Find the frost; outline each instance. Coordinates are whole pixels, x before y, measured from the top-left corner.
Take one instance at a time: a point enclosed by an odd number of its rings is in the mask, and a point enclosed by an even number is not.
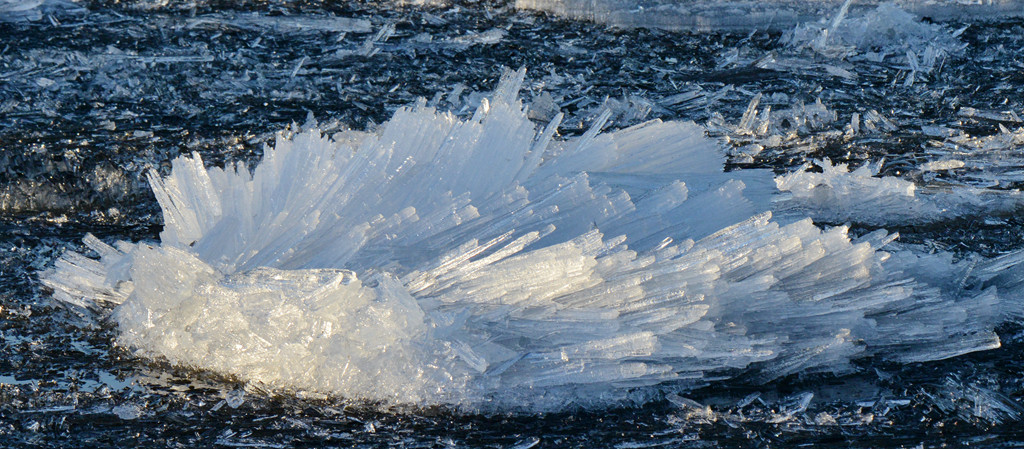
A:
[[[844,226],[823,230],[808,220],[772,221],[766,171],[723,172],[719,147],[694,123],[653,121],[604,133],[611,111],[600,115],[579,138],[555,139],[562,114],[537,128],[517,97],[526,70],[505,73],[495,91],[466,120],[419,103],[399,110],[374,132],[345,130],[328,137],[315,128],[282,133],[251,172],[242,164],[208,168],[198,153],[174,159],[170,176],[148,175],[165,220],[159,243],[105,243],[87,236],[94,258],[68,252],[42,278],[57,299],[86,315],[106,316],[118,326],[117,343],[141,356],[232,375],[251,383],[386,404],[447,405],[469,410],[556,410],[639,401],[634,393],[663,383],[686,389],[739,373],[761,380],[808,372],[848,373],[853,358],[872,356],[900,361],[932,360],[999,346],[991,327],[1020,312],[999,295],[1017,293],[1023,287],[996,274],[999,268],[1020,269],[1016,254],[971,271],[945,257],[879,251],[894,238],[882,230],[853,240]],[[779,415],[787,420],[806,409],[809,396],[787,401]],[[957,280],[938,273],[963,273]]]
[[[907,170],[916,181],[889,176],[879,176],[884,160],[865,164],[851,171],[846,164],[833,164],[827,159],[804,164],[788,174],[776,177],[776,187],[787,194],[774,200],[773,211],[796,218],[809,216],[818,221],[830,223],[852,222],[871,225],[884,226],[931,223],[960,218],[1004,216],[1014,213],[1022,208],[1022,196],[1016,183],[1024,181],[1024,161],[1018,156],[1024,144],[1024,127],[1013,131],[999,122],[998,133],[975,138],[961,131],[930,125],[921,126],[925,135],[943,139],[930,142],[927,152],[929,160]],[[813,104],[792,103],[787,95],[753,96],[738,123],[729,123],[719,114],[713,115],[706,125],[711,136],[721,136],[729,146],[727,153],[734,164],[750,164],[758,161],[813,154],[833,142],[885,135],[901,129],[899,124],[874,110],[852,114],[848,120],[817,99]],[[1011,123],[1016,115],[1013,111],[995,112],[962,108],[960,116]]]
[[[965,167],[965,162],[958,160],[939,160],[935,161],[931,161],[921,165],[920,168],[923,171],[945,171],[958,169]]]
[[[251,30],[271,30],[286,33],[306,32],[355,33],[367,33],[372,32],[370,20],[344,17],[307,15],[299,16],[274,16],[251,14],[209,14],[187,21],[186,29],[199,28],[231,28]]]
[[[517,8],[544,11],[572,18],[588,20],[624,28],[659,28],[673,30],[688,30],[703,31],[719,29],[747,29],[767,25],[790,24],[820,15],[821,7],[815,2],[739,2],[699,1],[683,2],[668,0],[653,1],[571,0],[518,0],[514,3]]]
[[[763,399],[760,392],[751,393],[737,402],[732,398],[712,398],[717,402],[713,408],[672,393],[666,395],[666,400],[680,409],[678,422],[682,429],[697,426],[704,426],[714,423],[722,423],[733,428],[739,428],[746,423],[768,424],[776,432],[826,431],[822,427],[840,426],[847,428],[870,424],[878,417],[886,417],[891,411],[908,406],[912,401],[905,399],[888,399],[884,395],[876,399],[854,403],[839,403],[818,397],[813,391],[805,391],[776,399]]]
[[[449,39],[448,42],[454,44],[462,46],[483,45],[492,45],[501,41],[507,33],[506,29],[494,28],[489,30],[477,33],[470,33]]]
[[[922,393],[937,408],[943,412],[955,415],[968,422],[979,422],[991,425],[996,425],[1008,422],[1018,421],[1024,409],[1012,399],[997,391],[987,387],[976,381],[965,381],[949,375],[935,391]]]
[[[786,32],[776,42],[775,48],[767,49],[750,41],[722,51],[719,58],[719,70],[748,70],[753,67],[772,72],[786,72],[801,76],[809,76],[830,84],[834,82],[846,86],[868,86],[884,78],[892,86],[907,88],[932,84],[936,72],[962,57],[967,44],[959,38],[966,28],[954,30],[943,24],[933,22],[937,17],[931,7],[923,2],[878,3],[877,2],[816,2],[823,11],[816,17],[786,23],[774,22],[770,25],[784,28]],[[965,13],[970,8],[963,5],[945,5]],[[837,89],[839,96],[844,97],[843,89]]]
[[[236,390],[227,394],[225,401],[228,406],[234,409],[240,407],[244,403],[245,399],[245,390]]]
[[[684,412],[686,420],[690,422],[709,423],[716,421],[718,418],[710,406],[706,406],[695,401],[678,395],[679,394],[671,393],[665,396],[667,400]]]
[[[537,437],[531,437],[521,441],[510,447],[510,449],[529,449],[535,447],[541,443],[541,439]]]

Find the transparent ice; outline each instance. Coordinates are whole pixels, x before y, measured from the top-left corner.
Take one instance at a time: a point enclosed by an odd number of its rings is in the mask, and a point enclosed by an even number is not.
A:
[[[999,133],[977,137],[943,126],[925,125],[918,131],[932,139],[928,144],[929,160],[907,167],[906,176],[914,179],[880,175],[887,160],[869,161],[852,170],[847,163],[834,164],[826,158],[803,164],[775,178],[775,186],[783,195],[771,198],[777,218],[784,216],[793,219],[809,217],[820,223],[854,223],[873,226],[917,225],[969,218],[994,222],[1018,212],[1024,205],[1024,198],[1014,184],[1021,181],[1024,163],[1017,154],[1024,143],[1024,127],[1014,131],[1003,125],[1021,123],[1015,111],[984,111],[964,106],[958,115],[966,119],[995,122]],[[715,113],[706,124],[709,134],[725,140],[729,162],[742,165],[793,154],[811,155],[836,142],[848,143],[861,139],[884,139],[907,126],[872,109],[843,116],[817,98],[813,103],[793,102],[785,95],[766,96],[758,94],[752,97],[738,122],[730,123],[720,114]]]
[[[882,230],[853,238],[846,227],[820,228],[809,219],[772,221],[770,172],[753,170],[725,174],[719,145],[694,123],[653,121],[612,132],[602,132],[611,114],[602,114],[582,136],[556,139],[561,113],[538,128],[517,96],[526,71],[504,73],[495,92],[466,120],[420,103],[397,111],[391,119],[372,132],[348,130],[325,137],[317,128],[283,132],[251,173],[243,164],[207,168],[198,154],[176,158],[167,178],[151,172],[149,180],[163,212],[165,226],[158,243],[104,242],[90,235],[84,240],[94,254],[67,253],[41,278],[59,300],[86,316],[106,316],[119,327],[117,343],[140,356],[222,373],[284,390],[314,391],[370,403],[452,406],[464,410],[557,410],[645,401],[662,385],[676,390],[740,374],[764,381],[799,372],[848,372],[854,358],[873,357],[906,362],[940,359],[1000,346],[992,327],[1023,316],[1019,300],[1022,253],[1012,253],[998,259],[955,262],[951,255],[882,251],[895,237]],[[794,411],[808,402],[797,397]]]

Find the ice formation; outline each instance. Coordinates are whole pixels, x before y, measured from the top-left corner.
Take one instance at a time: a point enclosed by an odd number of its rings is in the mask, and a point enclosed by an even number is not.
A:
[[[991,216],[1016,212],[1024,205],[1024,198],[1019,190],[994,190],[951,184],[920,187],[913,182],[893,176],[878,176],[883,161],[865,164],[851,171],[846,164],[833,164],[826,159],[814,162],[821,172],[811,171],[811,164],[805,164],[793,172],[775,178],[777,189],[790,195],[775,200],[775,212],[798,216],[809,216],[817,221],[831,223],[853,222],[879,226],[916,225],[974,216]],[[925,168],[934,170],[963,166],[962,162],[946,160],[928,163]]]
[[[838,115],[835,110],[830,109],[818,99],[812,104],[799,102],[786,109],[773,109],[771,105],[764,105],[759,111],[763,96],[759,94],[752,98],[738,123],[730,124],[720,113],[714,113],[706,124],[710,134],[723,137],[730,147],[729,151],[730,161],[736,163],[752,163],[756,157],[764,151],[771,152],[787,151],[806,152],[812,151],[821,145],[820,141],[843,136],[843,132],[837,129]],[[856,130],[852,127],[847,127],[847,134],[859,133],[859,125]],[[783,96],[782,102],[789,103],[789,96]]]
[[[920,183],[892,176],[879,176],[884,160],[864,164],[852,171],[847,164],[834,164],[827,159],[804,164],[789,173],[775,178],[775,185],[784,195],[773,199],[773,211],[790,218],[808,217],[823,223],[853,223],[877,226],[918,225],[968,217],[1005,216],[1019,211],[1024,205],[1024,198],[1014,183],[1021,181],[1021,161],[1016,152],[1024,141],[1024,128],[1013,132],[1001,125],[999,134],[983,137],[971,137],[962,132],[935,126],[924,126],[921,132],[933,137],[944,137],[944,141],[932,141],[928,162],[918,164],[912,174]],[[847,119],[821,102],[790,104],[790,98],[784,95],[768,97],[758,94],[753,97],[738,122],[729,124],[721,114],[713,114],[706,125],[710,135],[721,137],[728,145],[727,153],[731,163],[750,164],[759,159],[774,159],[781,155],[810,154],[823,149],[829,142],[846,141],[867,136],[881,136],[901,129],[902,125],[874,110],[854,113]],[[996,113],[965,108],[964,116],[984,116],[990,119],[1011,122],[1017,117],[1014,112]],[[940,179],[935,172],[942,172],[945,176]]]
[[[76,1],[70,0],[0,0],[0,22],[36,21],[42,19],[44,15],[50,15],[53,21],[52,15],[64,13],[74,13],[78,14],[84,12],[84,8],[78,5]]]
[[[853,113],[848,117],[840,117],[837,111],[827,106],[818,97],[812,104],[801,101],[793,102],[787,94],[776,94],[769,96],[758,94],[751,99],[739,122],[730,123],[719,113],[713,113],[706,125],[710,135],[723,138],[729,145],[728,154],[732,163],[747,164],[754,162],[756,157],[769,158],[787,154],[809,154],[820,150],[830,142],[868,136],[878,136],[900,130],[899,124],[874,109]]]
[[[505,73],[495,93],[466,120],[421,104],[401,109],[375,132],[346,131],[327,137],[314,128],[281,137],[251,173],[242,165],[208,169],[197,154],[176,159],[169,177],[149,176],[166,221],[159,243],[105,243],[89,235],[84,241],[96,255],[67,253],[41,279],[62,303],[109,317],[120,331],[116,342],[141,356],[223,373],[277,388],[312,391],[383,404],[444,405],[466,410],[554,410],[643,400],[660,385],[677,390],[737,375],[764,381],[797,372],[847,372],[853,358],[872,356],[900,361],[932,360],[999,346],[993,325],[1022,316],[1014,302],[1000,300],[1001,294],[1020,291],[1020,253],[993,260],[954,263],[949,256],[880,251],[895,237],[882,231],[851,239],[844,227],[821,229],[806,219],[780,225],[765,210],[768,188],[744,194],[745,185],[765,182],[766,172],[723,173],[720,149],[695,123],[654,121],[613,132],[602,132],[607,113],[579,138],[554,139],[561,115],[537,129],[517,96],[525,71]]]
[[[833,5],[834,9],[825,11],[817,17],[780,27],[785,31],[778,41],[779,47],[766,51],[756,46],[740,46],[723,52],[719,65],[720,69],[755,67],[766,70],[839,80],[845,83],[857,83],[859,79],[868,78],[892,71],[895,75],[890,82],[909,87],[922,82],[930,82],[929,77],[949,61],[962,55],[967,45],[959,37],[968,27],[956,29],[944,24],[935,23],[910,5],[888,2],[865,8],[866,4],[848,0],[844,3]]]
[[[843,0],[770,0],[757,2],[730,0],[516,0],[516,8],[544,11],[572,18],[584,19],[619,27],[639,27],[697,31],[707,30],[769,28],[781,29],[829,15],[844,5]],[[1020,16],[1024,10],[1024,4],[1018,0],[963,1],[959,0],[896,0],[893,4],[908,11],[938,20]],[[855,8],[888,3],[875,0],[856,1]]]
[[[931,151],[956,163],[960,166],[955,168],[969,184],[985,187],[1007,187],[1024,181],[1024,160],[1021,156],[1021,151],[1024,147],[1024,126],[1012,130],[1001,123],[998,126],[999,132],[988,136],[976,137],[947,128],[937,127],[927,130],[931,136],[945,138],[941,141],[935,141],[935,147]],[[962,109],[961,116],[976,117],[984,113],[991,120],[997,120],[1009,123],[1022,123],[1013,111],[1000,114],[977,111],[970,108],[962,108],[970,111],[966,115]]]
[[[20,0],[2,0],[0,3],[0,20],[7,21],[30,20],[37,20],[42,16],[38,10],[42,4],[42,0],[32,0],[28,1]]]
[[[786,44],[799,49],[806,49],[828,58],[845,59],[858,59],[876,62],[894,62],[903,66],[912,73],[928,73],[943,63],[946,57],[960,53],[966,45],[956,38],[964,30],[952,31],[941,25],[922,22],[919,16],[909,13],[893,3],[883,3],[873,10],[854,17],[848,17],[851,0],[847,0],[838,12],[829,20],[798,25],[782,39]]]

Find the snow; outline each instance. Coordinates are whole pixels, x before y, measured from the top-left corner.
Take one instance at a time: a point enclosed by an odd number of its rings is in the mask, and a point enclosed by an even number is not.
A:
[[[854,239],[845,227],[819,228],[809,219],[772,221],[768,171],[723,172],[724,153],[695,123],[652,121],[616,131],[603,131],[612,112],[601,114],[579,138],[557,139],[560,112],[545,125],[535,126],[517,95],[526,70],[504,73],[495,92],[466,120],[420,103],[399,110],[374,131],[345,130],[326,137],[316,128],[283,131],[252,172],[240,164],[208,168],[198,153],[174,159],[170,176],[148,176],[165,220],[159,243],[104,243],[90,235],[84,240],[94,254],[67,253],[41,278],[59,300],[88,317],[108,317],[118,328],[117,344],[140,356],[231,375],[246,381],[288,391],[310,391],[383,405],[448,406],[464,410],[560,410],[644,401],[654,385],[691,388],[737,374],[763,381],[802,372],[849,372],[854,358],[873,356],[903,362],[939,359],[999,346],[993,326],[1023,316],[1012,298],[1023,286],[1002,274],[1021,269],[1019,255],[969,265],[946,256],[882,251],[895,237],[882,230]],[[885,179],[884,194],[913,195],[912,185]],[[791,410],[803,410],[811,399],[800,397]],[[838,166],[829,179],[845,179]]]

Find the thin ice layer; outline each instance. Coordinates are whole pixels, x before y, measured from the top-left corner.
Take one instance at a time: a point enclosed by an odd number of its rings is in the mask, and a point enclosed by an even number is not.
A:
[[[938,273],[953,266],[952,260],[895,258],[879,250],[894,237],[881,232],[852,241],[844,227],[823,230],[806,219],[782,225],[772,221],[765,194],[744,197],[746,186],[763,184],[766,172],[722,173],[723,156],[695,124],[655,121],[611,133],[600,132],[606,115],[578,139],[554,140],[560,114],[545,126],[534,126],[517,96],[524,71],[505,73],[495,93],[467,121],[420,104],[400,110],[374,133],[346,131],[327,138],[314,129],[279,138],[252,173],[240,165],[208,169],[198,155],[175,159],[170,176],[149,178],[166,220],[159,244],[119,242],[111,247],[90,236],[86,241],[100,259],[69,253],[42,277],[58,299],[75,308],[110,313],[119,330],[118,343],[142,356],[224,373],[279,388],[309,390],[384,404],[449,405],[468,410],[557,410],[578,406],[592,407],[644,398],[654,385],[699,386],[714,378],[743,373],[765,380],[800,372],[845,372],[853,358],[871,355],[902,360],[930,360],[998,346],[990,327],[1017,312],[1002,305],[996,283],[1015,291],[1021,287],[995,275],[998,266],[1019,267],[1017,258],[995,263],[983,279],[971,271],[951,289],[929,275],[918,279],[906,273]]]

